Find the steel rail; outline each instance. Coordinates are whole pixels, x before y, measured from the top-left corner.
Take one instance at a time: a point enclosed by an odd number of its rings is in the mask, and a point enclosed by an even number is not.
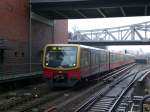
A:
[[[120,102],[125,93],[129,90],[134,83],[134,82],[142,77],[144,75],[139,76],[136,80],[137,73],[136,74],[131,82],[128,86],[128,87],[125,88],[117,99],[113,105],[109,110],[109,112],[114,112],[117,107],[117,106]],[[150,73],[150,71],[147,72],[146,70],[143,74],[146,75]],[[144,68],[144,70],[145,70],[145,69]]]
[[[107,86],[101,90],[97,93],[91,98],[80,107],[74,112],[84,112],[88,111],[91,107],[92,106],[96,103],[98,99],[111,90],[112,86],[113,87],[123,80],[131,76],[132,75],[134,74],[129,74],[129,75],[124,77],[124,76],[121,77],[117,80],[111,84]]]

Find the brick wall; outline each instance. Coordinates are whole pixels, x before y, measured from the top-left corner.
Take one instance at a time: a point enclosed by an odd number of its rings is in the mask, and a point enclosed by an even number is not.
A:
[[[4,50],[4,55],[3,53],[4,61],[0,61],[0,75],[3,74],[13,74],[29,72],[29,21],[29,13],[28,0],[0,0],[0,39],[5,39],[6,41],[6,45],[8,48]],[[55,21],[54,26],[54,27],[45,24],[34,20],[32,20],[32,38],[31,36],[32,44],[32,71],[37,71],[41,70],[41,53],[44,46],[48,43],[66,43],[67,35],[68,24],[67,20],[61,20]],[[1,47],[0,50],[2,49]]]
[[[27,41],[26,37],[28,36],[28,15],[27,11],[28,13],[27,7],[28,3],[27,0],[1,0],[0,3],[0,16],[1,14],[0,23],[0,38],[5,37],[7,39],[17,41]]]
[[[54,43],[67,43],[68,33],[68,20],[55,20],[54,23]]]
[[[0,73],[3,72],[6,74],[15,73],[20,73],[29,72],[28,67],[26,63],[28,63],[28,24],[29,26],[28,17],[28,4],[27,0],[1,0],[0,3],[0,17],[1,15],[0,22],[0,39],[2,39],[6,40],[6,43],[5,43],[8,48],[4,50],[4,59],[3,63],[0,63],[0,69],[1,67]]]

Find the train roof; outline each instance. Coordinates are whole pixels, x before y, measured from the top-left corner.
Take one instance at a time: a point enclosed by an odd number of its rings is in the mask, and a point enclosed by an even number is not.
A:
[[[131,56],[135,56],[132,54],[128,54],[117,52],[109,51],[110,53],[115,54],[126,55]]]
[[[84,45],[76,44],[47,44],[46,47],[49,46],[76,46],[82,48],[86,48],[96,50],[100,50],[108,52],[108,50],[103,49],[95,47],[88,46]]]
[[[94,47],[82,45],[78,45],[82,48],[89,48],[90,49],[103,51],[108,52],[108,50],[99,48],[98,47]]]

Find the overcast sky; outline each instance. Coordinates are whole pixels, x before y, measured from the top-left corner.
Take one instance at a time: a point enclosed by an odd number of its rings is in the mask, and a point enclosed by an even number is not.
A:
[[[134,24],[141,23],[145,22],[150,21],[150,16],[144,17],[130,17],[114,18],[106,18],[90,19],[70,19],[68,23],[68,31],[72,31],[73,27],[77,27],[79,30],[96,29],[110,28],[113,27],[124,26]],[[132,50],[137,51],[135,50],[141,51],[141,50],[145,52],[150,52],[150,46],[118,46],[120,47],[116,46],[112,46],[114,47],[109,47],[110,50],[114,50],[118,51],[126,49]]]
[[[73,30],[71,29],[75,26],[77,26],[80,30],[93,29],[98,29],[109,28],[113,27],[124,26],[133,24],[145,22],[150,21],[150,16],[145,17],[147,16],[143,17],[130,17],[114,18],[106,18],[90,19],[69,19],[68,26],[68,30],[71,31]]]

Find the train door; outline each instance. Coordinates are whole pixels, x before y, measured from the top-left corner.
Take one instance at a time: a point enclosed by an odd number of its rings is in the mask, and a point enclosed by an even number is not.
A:
[[[109,70],[109,54],[110,53],[106,52],[106,69]]]
[[[108,61],[109,71],[110,69],[110,52],[108,52]]]
[[[92,50],[88,49],[88,53],[89,57],[88,55],[89,65],[89,69],[88,67],[89,75],[93,74],[92,73]]]
[[[109,68],[112,69],[113,60],[113,56],[111,52],[110,53],[109,57],[110,55],[109,60],[110,60],[109,64]]]
[[[103,56],[102,60],[103,58],[103,66],[102,67],[104,72],[106,68],[106,54],[103,50],[102,58]]]
[[[104,67],[104,71],[105,71],[109,70],[107,68],[108,64],[107,60],[108,61],[107,57],[107,53],[108,52],[104,51],[104,60],[105,66]]]
[[[80,67],[81,77],[86,77],[90,75],[91,68],[90,63],[91,63],[90,60],[90,51],[89,53],[88,49],[81,49],[81,55],[80,60],[81,61],[80,64],[81,69]]]
[[[100,50],[97,55],[97,60],[99,67],[99,73],[101,71],[100,68]]]
[[[90,51],[90,58],[91,56],[90,61],[90,71],[92,75],[94,71],[94,55],[95,55],[93,51]]]
[[[105,52],[101,51],[100,58],[100,62],[101,60],[100,66],[101,72],[105,71],[105,61],[106,59]]]
[[[96,52],[96,54],[95,59],[96,57],[95,61],[97,69],[97,73],[101,72],[100,71],[100,67],[99,63],[100,65],[99,60],[99,52]]]
[[[102,71],[102,67],[101,69],[102,63],[102,51],[100,51],[99,56],[99,67],[101,73]]]
[[[91,74],[95,74],[99,72],[99,67],[97,65],[99,64],[95,61],[97,61],[97,51],[95,50],[94,49],[91,53]]]

